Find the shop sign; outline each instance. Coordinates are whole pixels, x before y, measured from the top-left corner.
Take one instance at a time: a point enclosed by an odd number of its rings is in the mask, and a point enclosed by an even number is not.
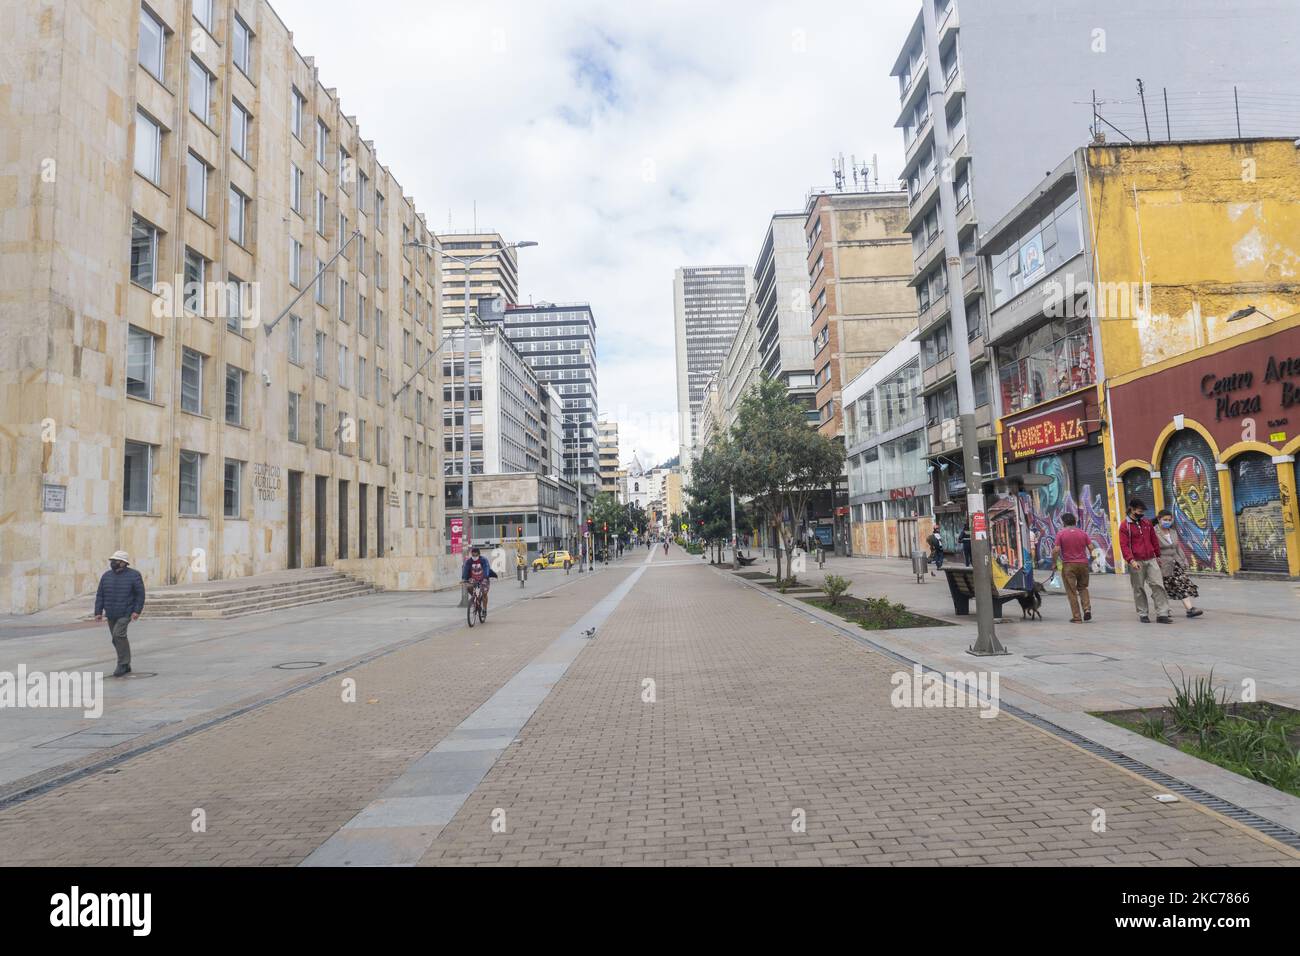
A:
[[[1216,422],[1263,413],[1263,396],[1257,385],[1255,371],[1243,370],[1220,375],[1207,372],[1200,380],[1201,396],[1215,400]],[[1284,409],[1300,404],[1300,382],[1286,381],[1292,378],[1300,378],[1300,356],[1280,359],[1270,355],[1263,371],[1262,385],[1281,384],[1279,408]]]
[[[460,554],[462,550],[463,520],[461,517],[450,518],[450,542],[452,554]]]
[[[1006,421],[1004,425],[1004,444],[1008,460],[1015,461],[1088,443],[1086,423],[1085,402],[1080,398],[1065,404]]]

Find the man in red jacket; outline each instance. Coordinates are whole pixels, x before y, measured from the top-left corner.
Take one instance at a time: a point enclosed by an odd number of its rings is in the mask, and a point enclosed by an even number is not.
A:
[[[1120,525],[1119,534],[1121,553],[1128,566],[1128,571],[1136,608],[1141,623],[1150,623],[1146,588],[1149,587],[1158,623],[1171,624],[1168,599],[1159,565],[1160,546],[1152,524],[1145,519],[1145,502],[1134,497],[1128,504],[1128,516]]]

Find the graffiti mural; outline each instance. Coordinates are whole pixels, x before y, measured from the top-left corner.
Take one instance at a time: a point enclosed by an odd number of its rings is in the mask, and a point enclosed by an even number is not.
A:
[[[1195,431],[1185,429],[1177,434],[1165,449],[1161,468],[1165,505],[1171,512],[1191,571],[1227,572],[1222,509],[1214,457],[1203,437]]]
[[[1035,568],[1050,569],[1053,565],[1052,555],[1056,536],[1063,527],[1062,517],[1067,513],[1076,516],[1076,526],[1087,533],[1099,555],[1093,562],[1092,570],[1095,574],[1114,571],[1114,558],[1105,486],[1100,486],[1094,490],[1090,482],[1083,484],[1076,494],[1072,486],[1071,470],[1065,457],[1059,454],[1035,458],[1031,466],[1033,472],[1051,477],[1051,483],[1023,495],[1031,551]]]
[[[1245,453],[1232,463],[1234,508],[1243,570],[1288,573],[1286,534],[1280,486],[1277,477],[1277,467],[1268,456],[1261,453]]]

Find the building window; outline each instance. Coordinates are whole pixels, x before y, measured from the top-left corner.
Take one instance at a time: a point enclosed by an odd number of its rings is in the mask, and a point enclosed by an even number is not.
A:
[[[377,425],[375,429],[376,457],[377,463],[383,465],[387,464],[387,458],[384,427]]]
[[[242,424],[242,401],[245,372],[235,367],[228,365],[226,371],[225,406],[225,419],[227,423],[238,425]]]
[[[358,420],[358,453],[361,458],[368,459],[369,453],[366,438],[366,431],[367,425],[365,419]]]
[[[363,173],[358,172],[358,187],[356,197],[357,207],[359,211],[366,212],[366,196],[369,184],[368,177]]]
[[[348,300],[348,283],[340,276],[338,279],[338,297],[337,304],[339,321],[346,323],[347,321],[346,305]]]
[[[304,180],[303,171],[295,164],[291,164],[291,207],[294,212],[301,214],[302,190]]]
[[[178,513],[183,516],[199,516],[201,455],[195,451],[181,450],[179,454],[179,480]]]
[[[297,289],[301,283],[301,268],[302,244],[295,239],[290,238],[289,278],[292,285]]]
[[[128,345],[126,375],[126,389],[129,396],[152,401],[154,393],[154,375],[155,337],[148,332],[130,325],[128,336]]]
[[[326,442],[326,427],[325,423],[326,407],[324,403],[316,402],[315,407],[314,421],[315,441],[316,447],[322,449],[328,449],[329,446]]]
[[[236,188],[231,186],[229,196],[229,239],[241,245],[245,245],[246,222],[249,203],[249,198]]]
[[[236,518],[241,517],[241,494],[242,486],[243,462],[235,460],[225,459],[224,466],[223,512],[225,517]]]
[[[183,411],[195,414],[202,414],[203,378],[205,357],[200,353],[187,347],[182,349],[181,390],[181,407]]]
[[[139,49],[138,53],[139,63],[152,75],[161,82],[164,78],[166,30],[162,23],[147,10],[141,6],[139,28]]]
[[[350,454],[346,447],[347,428],[349,420],[345,411],[339,411],[336,429],[336,433],[339,437],[339,449],[342,454]]]
[[[376,229],[382,232],[385,200],[383,194],[376,191],[375,196],[375,207]]]
[[[368,336],[368,307],[366,297],[358,292],[357,327],[358,333],[364,336]]]
[[[300,441],[300,396],[297,392],[289,391],[288,396],[288,439],[295,442]]]
[[[153,446],[126,440],[124,456],[123,495],[123,511],[133,513],[150,513],[152,502],[151,490],[152,482]]]
[[[194,250],[187,247],[185,252],[184,269],[184,307],[197,315],[205,315],[205,286],[207,270],[207,260]]]
[[[326,360],[325,358],[327,346],[326,333],[318,330],[315,334],[315,374],[323,378],[327,377],[326,374]]]
[[[302,321],[299,316],[291,314],[289,317],[288,348],[289,360],[295,364],[301,364],[301,349]]]
[[[211,110],[214,79],[211,73],[196,59],[191,56],[189,64],[189,88],[188,103],[190,111],[205,124],[211,125]]]
[[[380,348],[385,348],[384,321],[383,311],[376,306],[374,318],[375,320],[374,333],[376,346]]]
[[[241,104],[232,100],[231,109],[231,124],[230,139],[232,150],[247,162],[249,158],[249,141],[250,115]]]
[[[357,356],[357,376],[356,380],[358,393],[360,397],[367,397],[369,379],[366,359],[361,356]]]
[[[318,190],[316,193],[315,208],[315,226],[317,233],[323,237],[325,234],[326,210],[326,197],[324,193]]]
[[[204,161],[192,152],[187,152],[186,171],[186,198],[187,208],[201,217],[206,219],[207,213],[206,203],[207,199],[209,167]]]
[[[337,348],[338,376],[338,384],[340,388],[347,389],[348,387],[349,349],[340,343]]]
[[[133,216],[130,273],[131,281],[148,289],[152,290],[155,282],[157,265],[158,231],[154,226],[138,216]]]
[[[234,19],[232,30],[233,37],[232,50],[232,58],[235,65],[246,75],[251,75],[251,57],[252,33],[248,26],[236,15]]]
[[[325,305],[326,300],[325,291],[325,279],[324,264],[322,260],[316,259],[316,275],[314,297],[316,303],[320,305]]]
[[[226,325],[228,330],[242,334],[242,323],[244,312],[242,305],[244,288],[244,283],[232,274],[228,274],[226,286]]]
[[[297,88],[293,86],[292,90],[291,115],[292,131],[295,137],[301,141],[302,135],[302,126],[306,103],[306,99]]]
[[[162,127],[142,112],[137,111],[136,124],[136,137],[134,166],[135,170],[151,182],[160,185],[161,177]]]
[[[193,7],[193,15],[205,28],[210,34],[213,29],[213,10],[214,0],[194,0]]]
[[[317,124],[316,151],[315,149],[316,161],[324,168],[326,159],[326,151],[329,133],[328,128],[322,120],[318,119]]]
[[[386,277],[383,270],[383,254],[376,250],[375,255],[375,282],[377,288],[382,289],[386,287]]]

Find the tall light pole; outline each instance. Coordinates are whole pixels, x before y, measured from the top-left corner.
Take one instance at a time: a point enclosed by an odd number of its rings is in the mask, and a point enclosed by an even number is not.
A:
[[[980,656],[1008,653],[998,640],[994,627],[990,554],[975,414],[974,389],[970,361],[960,248],[957,232],[955,198],[949,151],[944,73],[941,67],[934,3],[922,2],[924,38],[935,153],[939,158],[938,208],[943,240],[952,331],[950,337],[953,347],[967,494],[967,508],[971,524],[972,554],[977,620],[977,640],[968,652]]]
[[[505,250],[538,246],[536,241],[522,241],[508,244],[481,256],[469,257],[453,255],[432,244],[413,241],[405,243],[405,247],[424,249],[462,264],[465,272],[464,295],[462,387],[462,477],[461,500],[462,534],[462,555],[468,550],[464,542],[470,541],[468,508],[470,457],[468,392],[471,265],[496,257]],[[459,606],[466,606],[468,598],[462,589]],[[453,364],[453,379],[452,394],[454,426],[455,393]]]

